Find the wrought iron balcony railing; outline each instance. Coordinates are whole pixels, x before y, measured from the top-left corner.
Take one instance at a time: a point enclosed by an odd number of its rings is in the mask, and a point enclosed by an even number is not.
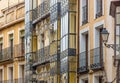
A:
[[[9,48],[2,49],[0,52],[0,61],[5,61],[6,60],[13,59],[14,53],[14,49],[10,49],[14,47],[7,47]]]
[[[61,16],[64,16],[68,11],[71,12],[76,12],[76,3],[72,2],[74,3],[70,2],[70,4],[67,0],[66,2],[61,2]]]
[[[50,76],[50,72],[48,71],[46,72],[40,72],[42,73],[38,74],[38,78],[46,78]]]
[[[9,47],[1,50],[0,53],[0,61],[4,61],[13,59],[17,57],[18,58],[26,56],[25,55],[25,48],[24,44],[20,43],[22,44],[18,44],[12,47]]]
[[[50,9],[50,19],[51,23],[55,22],[58,18],[58,17],[60,14],[61,9],[60,4],[60,2],[57,2],[57,3],[51,6]]]
[[[19,43],[21,44],[18,44],[14,46],[15,52],[15,56],[13,56],[19,58],[20,57],[24,57],[25,55],[25,47],[24,43]]]
[[[33,17],[33,21],[37,19],[40,19],[44,17],[49,14],[50,6],[50,0],[45,0],[44,2],[39,5],[39,6],[32,10],[34,11],[32,13]]]
[[[50,44],[50,45],[43,48],[42,48],[36,52],[36,54],[34,58],[34,61],[32,61],[36,64],[42,64],[50,62],[57,61],[57,41],[55,41]]]
[[[78,73],[81,73],[88,72],[88,58],[87,58],[89,53],[86,51],[85,51],[79,54],[79,65],[80,65],[78,69]]]
[[[91,50],[90,51],[90,57],[91,55],[90,62],[90,67],[92,70],[103,69],[104,65],[103,67],[103,48],[101,47],[102,48],[99,47]]]

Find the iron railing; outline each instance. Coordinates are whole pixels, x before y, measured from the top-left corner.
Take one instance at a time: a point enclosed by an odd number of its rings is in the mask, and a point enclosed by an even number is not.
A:
[[[21,57],[24,57],[25,55],[25,44],[23,43],[19,43],[21,44],[18,44],[14,46],[15,52],[15,57],[19,57],[17,58]]]
[[[79,65],[78,72],[81,73],[89,71],[88,70],[88,58],[87,58],[89,53],[86,51],[85,51],[79,54]]]
[[[37,18],[41,18],[47,15],[48,13],[49,15],[50,5],[50,0],[46,0],[39,5],[39,6],[32,10],[34,11],[32,13],[33,17],[33,21],[37,19]]]
[[[68,1],[64,1],[62,2],[61,3],[61,16],[63,16],[68,12],[76,12],[76,3],[75,2],[71,2],[69,3]]]
[[[61,10],[60,3],[61,2],[57,2],[57,3],[51,6],[50,9],[50,19],[51,23],[55,22],[58,18]]]
[[[14,59],[16,57],[24,57],[25,53],[25,48],[24,44],[20,43],[22,44],[18,44],[12,47],[5,48],[0,51],[0,61],[6,61],[4,60]]]
[[[101,69],[103,68],[103,48],[101,47],[100,47],[90,50],[90,57],[91,55],[90,62],[90,67],[92,70]]]
[[[50,72],[48,71],[46,72],[42,72],[38,74],[38,78],[46,78],[50,76]]]
[[[12,46],[13,49],[10,48],[12,47],[7,47],[9,48],[2,49],[0,53],[0,61],[9,60],[7,59],[12,59],[14,55],[14,48]]]
[[[42,64],[43,63],[50,62],[57,61],[57,41],[52,42],[50,45],[49,45],[43,48],[42,48],[36,52],[36,56],[34,57],[34,61],[32,62]]]

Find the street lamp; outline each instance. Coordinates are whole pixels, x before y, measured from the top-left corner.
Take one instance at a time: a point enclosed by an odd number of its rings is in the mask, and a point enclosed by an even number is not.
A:
[[[109,35],[109,32],[105,29],[107,28],[103,28],[101,34],[102,36],[102,40],[104,44],[107,48],[112,48],[114,50],[119,51],[119,49],[114,49],[118,47],[118,45],[114,44],[107,44]]]
[[[107,28],[103,28],[102,33],[101,31],[102,37],[102,39],[105,44],[108,40],[109,34],[109,32],[105,29]]]

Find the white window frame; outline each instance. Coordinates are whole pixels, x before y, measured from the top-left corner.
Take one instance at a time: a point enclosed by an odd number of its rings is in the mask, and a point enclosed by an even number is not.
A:
[[[80,26],[82,26],[82,0],[80,0]],[[90,1],[88,0],[88,23],[89,21],[89,13],[90,9],[89,11],[89,5]]]

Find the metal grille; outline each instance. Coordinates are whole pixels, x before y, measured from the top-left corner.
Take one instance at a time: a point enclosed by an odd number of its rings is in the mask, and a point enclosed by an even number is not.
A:
[[[102,48],[99,47],[91,50],[90,51],[90,58],[91,56],[90,61],[90,68],[93,69],[98,69],[103,68],[103,52]]]

